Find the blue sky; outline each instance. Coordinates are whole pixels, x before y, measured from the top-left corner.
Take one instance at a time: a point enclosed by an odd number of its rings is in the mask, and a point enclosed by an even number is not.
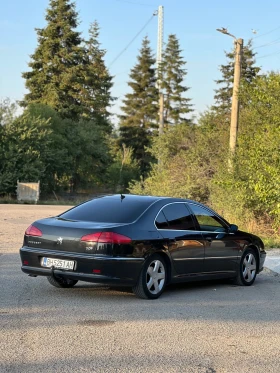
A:
[[[188,92],[197,114],[212,104],[215,86],[214,80],[220,77],[218,66],[225,63],[224,50],[231,50],[233,39],[217,32],[215,28],[226,27],[234,36],[244,38],[246,42],[249,38],[254,37],[254,45],[258,53],[257,64],[261,66],[263,71],[278,70],[280,65],[280,1],[276,0],[198,0],[194,1],[186,0],[77,0],[76,4],[79,14],[80,24],[78,29],[86,37],[89,24],[96,19],[99,23],[101,28],[100,40],[103,48],[107,49],[106,60],[108,66],[145,24],[159,5],[164,5],[164,38],[166,42],[168,34],[175,33],[179,38],[184,57],[187,62],[188,75],[185,83],[191,88]],[[0,98],[9,97],[14,100],[18,100],[22,98],[25,92],[24,81],[20,74],[28,69],[27,64],[37,44],[37,36],[33,28],[42,28],[45,24],[44,16],[49,0],[16,0],[10,1],[0,0],[1,9],[0,18]],[[128,92],[127,80],[130,68],[134,66],[141,43],[142,38],[146,35],[150,38],[152,47],[156,54],[157,32],[157,17],[154,17],[142,33],[127,50],[110,68],[111,75],[115,75],[114,82],[113,95],[119,98],[112,109],[112,113],[119,113],[119,106],[124,94]],[[256,35],[252,34],[251,28],[258,31]]]

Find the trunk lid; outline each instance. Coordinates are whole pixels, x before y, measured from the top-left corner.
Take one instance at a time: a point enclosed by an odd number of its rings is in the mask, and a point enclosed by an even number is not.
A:
[[[98,232],[113,231],[118,227],[123,226],[128,224],[91,222],[67,220],[58,217],[54,217],[36,221],[33,225],[42,231],[42,237],[24,236],[24,243],[26,246],[49,250],[56,251],[71,252],[86,253],[93,254],[97,252],[104,255],[110,255],[111,251],[110,245],[104,245],[102,250],[98,249],[97,245],[91,244],[87,242],[81,242],[81,238],[85,235]]]

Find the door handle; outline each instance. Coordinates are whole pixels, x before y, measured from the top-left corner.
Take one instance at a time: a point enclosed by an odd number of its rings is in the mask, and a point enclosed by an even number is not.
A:
[[[208,236],[204,238],[209,242],[212,242],[212,237]]]

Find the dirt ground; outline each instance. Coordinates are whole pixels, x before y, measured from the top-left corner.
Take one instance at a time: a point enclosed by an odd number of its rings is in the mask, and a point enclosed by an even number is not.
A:
[[[18,253],[19,248],[21,247],[24,233],[28,226],[38,219],[54,216],[67,210],[72,207],[70,206],[42,205],[22,205],[0,204],[0,253]]]

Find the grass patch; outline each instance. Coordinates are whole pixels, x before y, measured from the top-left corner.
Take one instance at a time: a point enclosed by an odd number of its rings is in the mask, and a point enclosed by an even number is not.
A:
[[[267,249],[280,248],[280,237],[278,236],[274,236],[276,237],[261,237],[264,243],[265,247],[265,249]]]
[[[73,206],[81,203],[85,201],[83,200],[41,200],[37,202],[37,205],[60,205]],[[29,204],[31,204],[30,202]]]

